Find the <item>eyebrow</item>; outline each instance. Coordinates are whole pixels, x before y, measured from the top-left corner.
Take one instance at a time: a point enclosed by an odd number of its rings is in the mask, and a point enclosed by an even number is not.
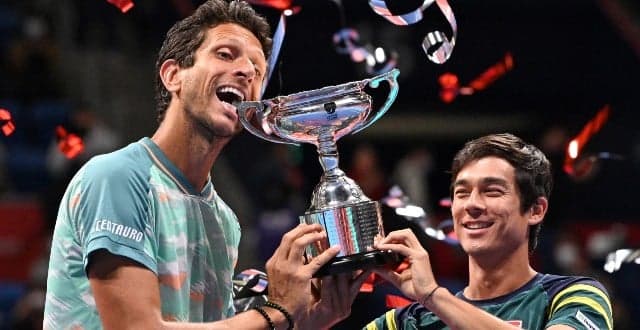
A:
[[[506,179],[495,177],[486,177],[481,179],[481,184],[485,185],[496,184],[504,186],[508,186],[508,183]],[[469,185],[469,181],[465,179],[459,179],[461,180],[456,180],[453,185],[453,187],[460,186],[464,186]]]

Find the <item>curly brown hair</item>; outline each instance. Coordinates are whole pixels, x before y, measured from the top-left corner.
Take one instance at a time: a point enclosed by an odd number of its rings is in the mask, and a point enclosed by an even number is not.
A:
[[[195,53],[205,39],[206,31],[223,23],[232,23],[240,25],[253,33],[260,42],[266,58],[270,56],[272,41],[270,37],[271,29],[266,19],[258,14],[254,10],[247,2],[234,0],[229,2],[225,0],[208,0],[197,8],[193,14],[175,23],[168,31],[157,58],[156,65],[155,93],[157,117],[158,122],[162,122],[171,99],[171,95],[162,82],[159,76],[160,67],[167,59],[174,59],[181,67],[186,68],[193,66]]]
[[[522,215],[535,204],[538,197],[544,197],[549,199],[553,184],[551,165],[544,153],[534,146],[511,134],[504,133],[484,136],[468,142],[464,146],[456,155],[452,163],[451,172],[452,177],[450,190],[453,194],[453,185],[459,172],[472,161],[491,156],[503,159],[510,163],[515,168],[515,179],[521,203],[520,210]],[[534,251],[537,245],[541,223],[529,227],[529,252]]]

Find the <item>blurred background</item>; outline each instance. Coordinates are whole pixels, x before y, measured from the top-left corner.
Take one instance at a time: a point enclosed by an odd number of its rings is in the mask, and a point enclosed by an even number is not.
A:
[[[554,163],[555,184],[538,251],[532,256],[537,271],[594,276],[606,285],[612,297],[617,329],[633,329],[640,322],[640,265],[626,264],[616,273],[603,272],[606,254],[620,248],[640,248],[640,172],[639,87],[640,69],[640,5],[634,0],[449,1],[457,23],[457,36],[451,58],[441,65],[430,62],[420,44],[428,33],[438,28],[450,38],[455,33],[435,2],[423,11],[424,19],[409,25],[395,25],[373,11],[366,0],[251,0],[256,10],[267,17],[275,31],[284,9],[292,9],[293,14],[285,17],[286,27],[280,54],[264,97],[273,97],[371,77],[395,67],[400,69],[398,98],[385,116],[365,131],[338,140],[342,168],[375,200],[387,196],[391,187],[400,186],[411,202],[428,212],[423,224],[433,227],[448,219],[449,166],[453,156],[466,140],[490,133],[511,132],[540,147]],[[153,133],[156,127],[153,88],[155,57],[167,30],[177,20],[189,14],[202,0],[132,0],[134,6],[124,13],[110,0],[3,0],[0,4],[0,226],[0,329],[41,329],[49,242],[60,198],[72,174],[93,155],[109,152]],[[237,211],[243,230],[238,269],[262,268],[285,232],[297,224],[297,216],[304,213],[321,172],[314,147],[275,145],[244,132],[229,145],[213,170],[214,185],[225,200]],[[431,251],[436,276],[452,291],[461,289],[466,280],[466,259],[457,246],[434,240],[423,242]],[[358,328],[390,306],[385,297],[397,294],[383,284],[358,298],[352,317],[335,328]],[[424,1],[386,1],[393,13],[406,13],[419,7]],[[372,91],[376,108],[387,91]],[[580,148],[568,157],[571,140],[579,141]],[[391,216],[384,221],[402,221]]]

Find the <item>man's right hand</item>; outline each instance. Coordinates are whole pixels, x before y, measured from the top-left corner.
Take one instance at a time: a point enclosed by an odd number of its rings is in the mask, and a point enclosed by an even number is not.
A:
[[[325,264],[337,255],[340,251],[339,247],[331,247],[305,264],[304,251],[309,244],[326,239],[326,234],[321,226],[317,224],[301,224],[284,235],[280,245],[266,264],[266,268],[269,281],[269,300],[281,305],[293,315],[296,324],[301,325],[305,324],[317,329],[329,327],[349,315],[351,304],[369,273],[361,273],[354,277],[351,273],[342,274],[337,276],[330,276],[320,279],[313,279],[313,275]],[[318,319],[318,314],[322,314],[322,318]]]
[[[327,238],[321,226],[317,224],[310,225],[300,224],[283,236],[280,244],[266,264],[266,270],[269,282],[268,300],[281,305],[296,317],[304,312],[313,299],[311,291],[311,281],[314,273],[324,264],[338,254],[339,248],[335,247],[329,248],[315,258],[309,263],[305,265],[304,250],[310,244]]]

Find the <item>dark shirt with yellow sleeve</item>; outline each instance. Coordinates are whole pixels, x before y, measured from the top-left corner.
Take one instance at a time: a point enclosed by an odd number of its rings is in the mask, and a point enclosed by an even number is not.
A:
[[[601,284],[593,279],[585,277],[552,275],[548,274],[537,274],[532,280],[519,289],[507,295],[487,300],[467,300],[460,291],[456,296],[513,325],[518,326],[523,329],[544,329],[552,325],[561,324],[570,326],[576,329],[585,329],[589,330],[602,329],[613,329],[612,307],[607,292]],[[370,323],[363,329],[370,330],[423,329],[450,329],[437,316],[418,303],[413,303],[405,307],[391,310]]]

